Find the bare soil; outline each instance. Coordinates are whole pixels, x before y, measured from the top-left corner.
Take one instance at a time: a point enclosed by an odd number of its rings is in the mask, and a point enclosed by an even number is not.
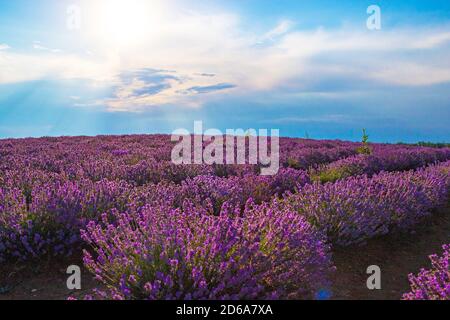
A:
[[[372,240],[363,246],[338,249],[334,250],[333,258],[337,271],[334,276],[332,289],[333,299],[342,300],[401,300],[402,295],[410,290],[408,274],[417,274],[421,268],[429,268],[431,263],[428,257],[432,254],[442,253],[442,245],[450,242],[450,209],[436,213],[425,220],[420,226],[416,227],[415,234],[398,234]],[[381,290],[369,290],[366,283],[369,276],[366,272],[370,265],[378,265],[381,270]]]
[[[19,263],[12,265],[8,265],[0,266],[0,300],[67,300],[70,296],[81,300],[86,295],[92,293],[92,289],[100,286],[86,269],[82,268],[81,275],[81,282],[82,290],[71,290],[67,289],[66,281],[70,274],[66,274],[68,266],[73,265],[83,266],[82,260],[79,256],[64,261],[62,260],[58,261],[46,262],[39,261],[34,264],[30,263],[24,264]]]

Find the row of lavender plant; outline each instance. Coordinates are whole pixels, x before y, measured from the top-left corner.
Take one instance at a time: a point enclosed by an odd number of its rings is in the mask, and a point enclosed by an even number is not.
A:
[[[221,206],[225,201],[243,205],[250,198],[259,203],[271,201],[276,195],[279,199],[287,192],[294,192],[315,180],[315,173],[289,168],[282,168],[276,176],[270,177],[264,177],[253,174],[247,174],[240,177],[219,178],[212,175],[203,175],[188,179],[182,182],[176,193],[179,199],[194,199],[200,206],[212,208],[211,212],[219,213]],[[368,178],[377,173],[408,170],[420,168],[433,163],[438,163],[450,159],[450,149],[425,149],[422,154],[413,149],[401,149],[396,153],[387,150],[369,156],[363,155],[347,158],[333,163],[328,166],[331,170],[337,169],[339,179],[330,179],[333,181],[366,174]],[[182,200],[178,200],[178,206],[181,206]],[[324,173],[327,178],[329,171]]]
[[[131,299],[241,299],[312,298],[314,293],[328,287],[328,275],[333,270],[328,247],[323,236],[300,216],[289,210],[274,210],[265,204],[260,206],[248,205],[244,211],[244,216],[235,215],[233,211],[223,213],[219,216],[201,214],[194,208],[174,209],[169,206],[146,206],[140,210],[123,213],[116,211],[109,215],[105,214],[101,222],[91,222],[83,233],[83,239],[92,246],[93,250],[85,251],[84,261],[86,266],[107,289],[96,293],[96,298]]]
[[[131,191],[130,185],[125,182],[117,182],[105,180],[98,182],[93,182],[89,180],[77,181],[60,181],[56,180],[44,183],[30,189],[29,194],[25,195],[24,190],[14,187],[4,186],[0,187],[0,262],[9,259],[16,259],[25,260],[33,258],[40,258],[46,255],[54,256],[59,255],[71,255],[80,243],[80,228],[84,228],[89,221],[99,219],[100,214],[114,208],[124,210],[129,202],[127,196]]]
[[[448,202],[450,186],[450,161],[444,163],[415,171],[387,173],[383,172],[370,178],[366,175],[353,177],[332,183],[321,184],[317,182],[312,184],[305,185],[299,192],[291,195],[282,200],[275,200],[274,205],[278,207],[288,207],[302,215],[311,223],[327,234],[328,238],[332,243],[344,246],[363,242],[371,238],[397,230],[409,230],[424,217],[437,208],[444,207]]]
[[[431,148],[407,148],[401,147],[391,148],[380,146],[375,146],[372,154],[360,154],[341,159],[318,168],[311,173],[314,180],[318,180],[322,182],[331,182],[353,176],[366,174],[370,176],[383,171],[391,172],[396,171],[402,171],[416,169],[431,164],[450,160],[450,148],[435,149]]]

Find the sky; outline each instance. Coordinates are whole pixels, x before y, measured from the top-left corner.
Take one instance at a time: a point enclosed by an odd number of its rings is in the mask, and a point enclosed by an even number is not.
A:
[[[450,1],[346,0],[208,0],[0,0],[0,138],[38,137],[43,136],[154,133],[170,133],[181,127],[193,131],[194,121],[203,121],[203,128],[234,129],[279,129],[282,136],[351,140],[360,140],[362,128],[366,128],[372,141],[385,142],[450,141]],[[380,10],[378,15],[368,8],[374,5]]]

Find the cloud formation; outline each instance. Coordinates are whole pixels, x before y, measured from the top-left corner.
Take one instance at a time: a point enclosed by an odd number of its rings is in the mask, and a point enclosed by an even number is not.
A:
[[[53,53],[60,53],[63,51],[59,49],[54,49],[43,46],[41,42],[39,41],[34,41],[33,44],[32,48],[36,50],[47,51]]]
[[[235,85],[228,83],[214,83],[214,78],[212,75],[198,74],[181,74],[176,71],[159,69],[144,68],[136,70],[126,71],[118,74],[115,80],[115,88],[113,96],[104,101],[110,111],[141,111],[146,108],[170,104],[184,105],[190,107],[197,107],[201,106],[201,99],[198,95],[212,94],[229,89],[235,88]],[[97,101],[96,105],[101,105],[103,101]]]
[[[450,61],[444,58],[450,54],[450,25],[442,25],[433,27],[415,26],[375,31],[345,26],[330,30],[318,27],[314,30],[300,30],[295,21],[283,20],[265,32],[257,33],[243,27],[242,18],[231,12],[196,12],[162,6],[158,16],[157,32],[149,32],[144,43],[124,48],[112,48],[102,43],[100,38],[91,39],[99,47],[84,49],[94,53],[83,55],[47,48],[38,42],[33,45],[40,53],[20,53],[9,50],[0,51],[0,84],[26,81],[50,77],[66,79],[87,79],[111,85],[114,89],[114,95],[90,104],[103,105],[110,111],[137,111],[156,106],[173,105],[197,107],[228,94],[239,96],[256,95],[269,92],[277,97],[314,94],[332,98],[339,95],[356,94],[362,90],[387,86],[410,87],[431,86],[450,82]]]
[[[217,91],[221,91],[223,90],[236,88],[236,85],[231,84],[227,83],[223,83],[214,85],[206,86],[198,86],[192,87],[188,89],[187,90],[188,93],[196,93],[201,94],[213,92]]]

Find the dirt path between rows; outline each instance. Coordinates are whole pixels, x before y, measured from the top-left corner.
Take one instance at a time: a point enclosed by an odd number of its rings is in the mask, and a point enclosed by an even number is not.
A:
[[[444,211],[436,213],[425,220],[421,225],[417,227],[414,234],[393,235],[369,241],[366,246],[346,248],[335,250],[333,257],[337,270],[334,276],[334,283],[332,291],[333,299],[382,300],[400,300],[402,295],[410,289],[408,278],[409,273],[417,274],[421,268],[429,268],[431,264],[428,256],[437,253],[442,253],[442,245],[450,242],[450,208]],[[381,290],[369,290],[366,283],[369,276],[366,272],[367,266],[376,265],[381,268]]]
[[[398,300],[409,288],[409,283],[407,277],[409,273],[416,273],[423,267],[429,268],[430,264],[428,255],[441,252],[441,246],[445,243],[450,243],[450,207],[449,209],[435,214],[430,217],[419,226],[414,234],[406,235],[395,235],[372,240],[363,246],[338,249],[334,250],[333,257],[337,270],[333,278],[332,299],[381,299]],[[20,264],[0,267],[0,300],[65,300],[70,296],[81,298],[90,293],[98,285],[86,270],[82,270],[82,291],[71,291],[67,289],[66,284],[67,277],[66,268],[71,264],[82,265],[80,257],[67,261],[59,261],[37,266],[30,265],[24,266]],[[371,265],[378,265],[381,269],[382,290],[368,290],[366,284],[367,279],[366,268]]]
[[[66,282],[69,275],[65,273],[69,265],[76,265],[82,267],[83,263],[81,258],[77,257],[68,260],[54,261],[50,263],[41,263],[34,265],[31,262],[26,265],[18,263],[17,264],[0,267],[0,300],[65,300],[70,297],[81,299],[86,295],[92,293],[92,289],[98,286],[98,283],[93,279],[91,274],[83,268],[81,271],[81,282],[82,290],[68,290]]]

